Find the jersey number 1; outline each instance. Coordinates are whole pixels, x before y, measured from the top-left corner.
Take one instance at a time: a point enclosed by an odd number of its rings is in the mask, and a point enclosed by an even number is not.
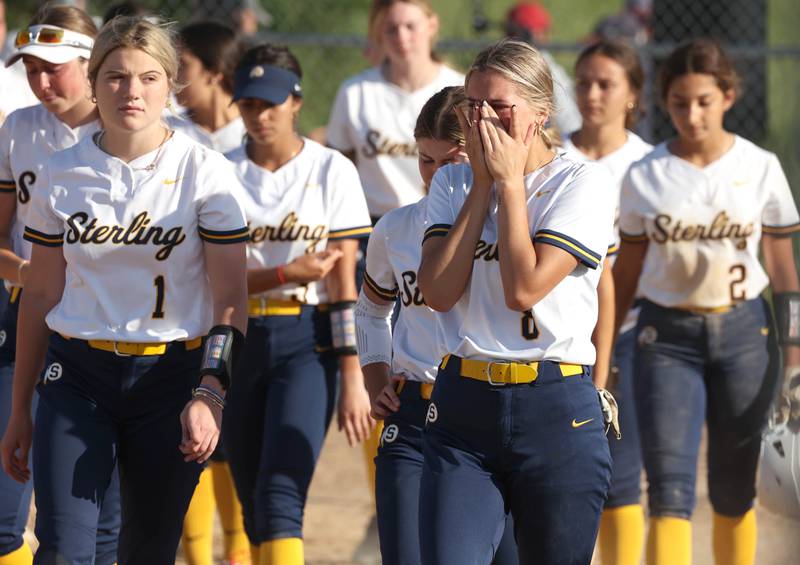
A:
[[[521,321],[521,336],[527,340],[536,340],[539,336],[539,330],[536,324],[532,310],[530,309],[524,312]]]
[[[156,288],[156,298],[155,307],[151,317],[154,319],[164,319],[164,311],[165,281],[163,275],[158,275],[154,280],[154,285]]]

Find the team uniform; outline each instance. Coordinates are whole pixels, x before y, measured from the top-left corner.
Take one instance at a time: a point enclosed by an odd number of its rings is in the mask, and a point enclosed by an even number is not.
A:
[[[576,269],[528,311],[518,312],[506,308],[500,276],[497,243],[497,201],[493,195],[480,239],[476,248],[470,281],[462,297],[448,312],[437,314],[437,341],[448,352],[441,361],[423,436],[424,465],[420,501],[420,524],[423,564],[489,563],[500,536],[505,512],[510,509],[514,519],[521,562],[587,563],[591,558],[599,518],[610,479],[610,459],[598,397],[589,374],[596,355],[590,338],[596,322],[599,269],[611,238],[615,201],[609,178],[600,166],[577,163],[560,154],[549,164],[525,177],[530,233],[535,243],[554,245],[576,257]],[[468,164],[442,167],[434,178],[428,204],[428,224],[424,240],[447,234],[464,203],[473,178]]]
[[[422,450],[422,432],[437,371],[438,360],[447,352],[436,350],[436,314],[426,304],[417,285],[417,270],[421,257],[421,245],[426,225],[427,197],[418,202],[389,212],[378,221],[369,239],[365,285],[385,301],[394,301],[399,297],[400,311],[392,331],[391,374],[404,376],[404,380],[397,390],[402,403],[398,411],[386,419],[376,460],[376,498],[379,534],[384,565],[420,563],[419,522],[419,494],[423,463]],[[495,565],[517,563],[512,529],[507,528],[501,545],[504,558],[494,560]]]
[[[741,517],[752,508],[761,434],[778,381],[777,353],[770,311],[761,294],[769,282],[758,258],[761,234],[790,235],[800,229],[798,212],[776,156],[737,136],[730,151],[702,169],[672,154],[664,142],[631,168],[622,189],[620,228],[623,243],[647,242],[648,246],[639,283],[642,306],[636,330],[635,387],[644,463],[648,475],[650,515],[688,519],[694,508],[697,457],[703,424],[708,426],[708,489],[715,514],[725,517]]]
[[[309,485],[336,402],[338,362],[331,350],[331,327],[327,310],[329,300],[324,281],[301,284],[290,283],[249,297],[248,337],[226,401],[227,407],[223,430],[226,451],[244,512],[245,527],[252,545],[288,538],[302,538],[303,513]],[[228,154],[244,189],[239,197],[246,211],[250,237],[248,247],[248,270],[282,266],[300,255],[324,250],[330,240],[366,237],[372,229],[355,167],[342,155],[305,138],[301,152],[273,173],[257,165],[247,157],[246,145]]]
[[[622,326],[613,351],[613,363],[617,370],[617,377],[612,390],[619,407],[620,428],[624,432],[620,440],[610,441],[610,448],[613,464],[612,479],[605,508],[615,508],[639,503],[640,498],[641,460],[641,453],[633,392],[633,358],[635,343],[635,325],[639,308],[632,308]],[[594,162],[604,166],[610,174],[613,181],[615,202],[619,203],[619,192],[622,186],[622,182],[631,164],[641,159],[652,150],[652,146],[644,141],[633,132],[628,132],[627,141],[622,147]],[[592,161],[573,144],[570,135],[563,139],[562,147],[572,159],[582,162]],[[619,235],[615,233],[615,244]]]
[[[240,116],[212,133],[192,121],[188,114],[177,115],[168,110],[165,116],[165,121],[170,128],[176,131],[180,131],[199,143],[224,154],[234,150],[241,145],[246,135],[245,126]]]
[[[54,152],[73,146],[81,139],[98,131],[101,126],[97,120],[72,129],[41,105],[35,105],[13,112],[0,129],[0,193],[15,199],[15,214],[10,236],[12,249],[21,259],[31,259],[31,244],[23,239],[23,232],[30,212],[32,195],[39,191],[45,191],[49,188],[40,178],[43,165]],[[30,504],[32,483],[22,485],[3,473],[0,477],[0,528],[0,555],[4,555],[21,546]],[[17,316],[22,288],[10,286],[0,327],[0,424],[4,430],[10,417],[12,384],[15,361]],[[120,520],[118,478],[115,473],[111,486],[105,494],[97,528],[96,563],[115,563]],[[34,415],[36,408],[36,396],[34,396]]]
[[[94,564],[94,539],[99,504],[117,463],[120,469],[123,522],[119,540],[119,562],[135,564],[171,563],[174,559],[183,517],[203,466],[185,460],[178,449],[182,436],[179,416],[199,381],[202,340],[212,324],[211,294],[203,256],[203,245],[243,242],[248,237],[243,212],[230,192],[233,172],[227,160],[177,132],[159,148],[127,163],[104,152],[97,145],[98,135],[84,137],[77,145],[53,155],[41,172],[42,190],[35,191],[25,221],[24,239],[37,245],[62,247],[66,265],[66,279],[62,299],[45,317],[52,334],[38,390],[40,400],[35,424],[33,465],[37,507],[36,534],[40,543],[36,561]]]

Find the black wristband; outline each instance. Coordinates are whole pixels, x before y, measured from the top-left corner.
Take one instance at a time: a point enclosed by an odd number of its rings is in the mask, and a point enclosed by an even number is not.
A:
[[[205,339],[203,355],[200,372],[201,377],[208,375],[216,377],[220,382],[223,389],[227,389],[231,381],[234,369],[246,337],[236,328],[229,325],[217,325],[211,329]]]
[[[774,301],[774,309],[778,333],[778,341],[781,346],[792,345],[800,345],[800,292],[793,291],[789,292],[776,293],[773,295]]]

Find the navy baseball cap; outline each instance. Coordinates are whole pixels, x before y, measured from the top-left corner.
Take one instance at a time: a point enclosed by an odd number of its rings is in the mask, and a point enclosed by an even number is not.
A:
[[[234,91],[233,102],[246,98],[254,98],[264,100],[276,105],[283,104],[290,95],[302,97],[302,90],[300,84],[300,78],[294,73],[288,70],[270,65],[261,64],[241,69],[234,76]]]

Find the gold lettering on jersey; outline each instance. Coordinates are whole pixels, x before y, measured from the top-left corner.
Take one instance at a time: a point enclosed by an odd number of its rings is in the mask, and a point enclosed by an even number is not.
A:
[[[272,226],[268,225],[252,228],[248,225],[250,232],[250,243],[260,243],[264,241],[288,241],[288,242],[301,240],[309,242],[305,252],[310,253],[314,252],[317,244],[327,236],[327,231],[326,226],[322,225],[313,226],[299,223],[299,219],[293,211],[286,215],[278,226]]]
[[[413,271],[406,271],[401,274],[403,281],[403,287],[401,291],[401,301],[403,306],[407,307],[411,305],[420,306],[426,305],[424,298],[420,290],[417,285],[417,274]]]
[[[477,243],[474,258],[475,260],[482,259],[487,262],[495,260],[499,261],[498,244],[496,243],[491,244],[479,239]]]
[[[668,242],[716,240],[717,241],[727,239],[740,240],[736,243],[737,249],[746,249],[746,239],[754,233],[755,229],[754,223],[743,224],[732,221],[725,211],[720,211],[710,225],[698,224],[685,224],[669,215],[665,214],[660,214],[655,217],[654,224],[654,233],[651,239],[657,243],[664,244]]]
[[[174,248],[185,240],[182,225],[167,229],[159,226],[150,225],[152,221],[147,212],[142,212],[135,216],[128,227],[117,225],[98,225],[97,218],[90,218],[86,212],[76,212],[69,217],[67,221],[68,228],[65,238],[67,243],[94,244],[101,245],[107,243],[126,245],[146,245],[151,244],[163,247],[155,253],[155,258],[160,261],[166,260]]]
[[[380,155],[413,157],[417,157],[417,144],[414,142],[396,142],[384,136],[377,130],[370,129],[367,133],[366,138],[366,144],[362,149],[364,156],[370,158],[374,158]]]

